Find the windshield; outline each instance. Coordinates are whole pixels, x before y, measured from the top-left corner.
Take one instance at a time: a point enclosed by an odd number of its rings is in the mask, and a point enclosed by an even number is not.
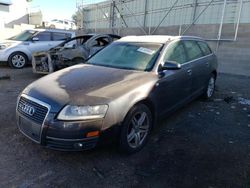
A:
[[[27,30],[25,31],[24,31],[17,35],[10,38],[8,39],[11,40],[22,41],[26,41],[30,39],[37,31]]]
[[[134,43],[136,42],[127,43],[123,42],[119,43],[118,42],[110,45],[105,48],[89,59],[87,63],[91,64],[96,65],[111,67],[125,69],[139,70],[144,71],[148,71],[152,69],[156,59],[157,58],[162,46],[162,44],[143,43]]]

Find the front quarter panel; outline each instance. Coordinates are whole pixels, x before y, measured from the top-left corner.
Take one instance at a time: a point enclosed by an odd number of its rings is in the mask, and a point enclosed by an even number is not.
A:
[[[213,60],[211,64],[212,70],[213,71],[217,71],[218,67],[218,60],[216,55],[214,53],[212,56]]]
[[[135,81],[137,85],[137,87],[136,87],[123,95],[120,96],[110,102],[108,110],[104,120],[102,129],[104,130],[107,129],[113,125],[120,124],[121,124],[129,111],[133,106],[141,101],[146,100],[154,101],[152,100],[155,100],[151,98],[151,94],[154,88],[157,81],[157,75],[155,75],[153,79],[149,81],[144,80],[146,81],[143,83],[138,83],[138,81]]]
[[[27,54],[28,59],[31,60],[32,58],[32,54],[28,49],[26,46],[22,45],[17,45],[19,46],[15,46],[8,49],[6,49],[5,54],[6,59],[7,57],[6,62],[8,59],[8,58],[12,53],[17,52],[21,52],[25,54],[26,56]]]

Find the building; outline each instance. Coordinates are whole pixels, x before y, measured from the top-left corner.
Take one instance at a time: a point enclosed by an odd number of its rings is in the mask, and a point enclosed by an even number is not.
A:
[[[11,27],[15,26],[13,25],[15,24],[19,24],[23,23],[28,24],[29,20],[28,15],[28,2],[25,0],[0,0],[0,28]]]
[[[113,0],[111,1],[105,1],[100,3],[83,6],[83,27],[86,32],[113,32],[122,35],[162,34],[173,35],[194,35],[202,37],[208,41],[218,57],[220,65],[219,70],[222,72],[250,76],[250,7],[250,0],[160,0]]]
[[[42,14],[40,10],[38,10],[32,11],[30,7],[29,6],[29,2],[32,0],[0,0],[0,40],[5,39],[17,34],[26,29],[31,29],[35,27],[37,25],[41,25],[42,23]]]

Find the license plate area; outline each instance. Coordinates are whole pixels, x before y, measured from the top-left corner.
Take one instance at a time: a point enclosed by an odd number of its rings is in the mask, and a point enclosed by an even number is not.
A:
[[[38,143],[40,143],[41,133],[41,127],[43,126],[36,123],[31,121],[32,120],[27,120],[25,117],[19,116],[19,120],[18,123],[20,131],[26,136],[32,140]]]

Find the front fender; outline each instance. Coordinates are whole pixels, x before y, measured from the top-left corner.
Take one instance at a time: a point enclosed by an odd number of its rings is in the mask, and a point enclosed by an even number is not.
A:
[[[104,130],[109,128],[113,125],[121,124],[125,118],[130,109],[139,102],[147,100],[148,101],[153,101],[151,98],[151,93],[154,88],[154,84],[153,82],[138,87],[135,89],[125,94],[114,100],[113,100],[109,103],[109,107],[104,121],[102,129]]]
[[[26,48],[14,47],[15,48],[11,48],[7,50],[6,51],[6,55],[9,57],[12,53],[16,52],[20,52],[25,54],[28,58],[29,61],[33,60],[32,59],[32,53],[27,49]]]

